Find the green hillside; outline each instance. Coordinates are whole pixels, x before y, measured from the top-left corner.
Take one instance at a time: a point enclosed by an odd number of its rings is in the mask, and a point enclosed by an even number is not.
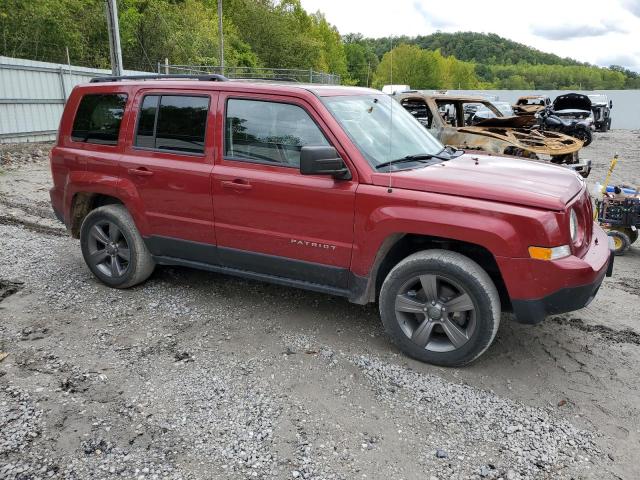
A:
[[[510,89],[609,89],[640,88],[640,78],[638,74],[617,66],[603,68],[538,50],[496,35],[471,32],[444,33],[438,32],[427,36],[368,38],[352,34],[342,38],[346,43],[358,43],[364,51],[374,55],[380,63],[373,80],[375,86],[390,82],[390,69],[384,60],[393,45],[394,51],[404,45],[413,47],[412,52],[402,49],[403,61],[418,65],[427,52],[438,52],[443,58],[474,65],[474,75],[465,74],[463,79],[449,75],[445,69],[421,75],[413,73],[411,86],[415,88],[483,88]],[[405,83],[402,72],[396,72],[397,67],[394,60],[393,78],[395,83]],[[347,51],[348,64],[353,64]]]
[[[391,42],[389,38],[370,39],[358,34],[341,35],[320,12],[313,13],[305,11],[298,0],[225,0],[223,18],[225,38],[225,61],[228,66],[311,69],[339,74],[344,84],[378,86],[391,82],[409,84],[415,88],[596,89],[640,88],[640,79],[637,74],[619,67],[601,68],[543,52],[495,35],[470,32],[442,33],[412,37],[394,37],[395,55],[390,55]],[[55,62],[66,63],[68,50],[72,64],[106,68],[110,65],[104,0],[1,0],[0,5],[0,55]],[[119,0],[118,5],[124,65],[127,69],[151,71],[167,57],[172,64],[213,65],[219,64],[217,0]]]
[[[452,55],[460,60],[491,65],[504,65],[520,63],[525,63],[533,65],[543,64],[548,65],[588,65],[569,58],[563,58],[557,55],[543,52],[523,44],[496,35],[473,32],[464,32],[448,33],[438,32],[430,35],[411,37],[393,37],[396,45],[403,43],[415,45],[428,50],[440,50],[443,55],[448,56]],[[376,53],[380,57],[389,50],[390,39],[387,37],[375,39],[366,39]]]

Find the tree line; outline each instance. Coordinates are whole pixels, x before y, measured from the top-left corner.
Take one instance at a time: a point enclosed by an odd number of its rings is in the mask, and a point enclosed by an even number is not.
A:
[[[311,69],[340,75],[344,84],[379,87],[392,82],[422,89],[491,89],[607,89],[640,88],[640,75],[619,66],[602,68],[539,51],[496,35],[469,32],[443,33],[421,36],[370,39],[358,34],[341,35],[320,12],[310,13],[305,11],[298,0],[224,0],[223,26],[225,37],[224,52],[226,66]],[[67,61],[67,49],[72,64],[109,69],[110,62],[104,0],[3,0],[0,4],[0,55],[63,63]],[[118,0],[121,39],[125,69],[155,71],[158,63],[168,58],[171,64],[204,65],[219,65],[217,0]]]

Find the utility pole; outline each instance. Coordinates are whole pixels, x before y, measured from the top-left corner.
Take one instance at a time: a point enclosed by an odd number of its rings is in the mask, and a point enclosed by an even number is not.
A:
[[[224,75],[224,67],[225,69],[224,60],[224,41],[223,30],[222,7],[222,0],[217,0],[218,14],[218,19],[219,37],[220,63],[221,71],[220,73]]]
[[[115,76],[122,76],[123,72],[123,66],[119,30],[119,26],[116,0],[106,0],[106,11],[109,39],[111,64],[112,66],[112,74]]]

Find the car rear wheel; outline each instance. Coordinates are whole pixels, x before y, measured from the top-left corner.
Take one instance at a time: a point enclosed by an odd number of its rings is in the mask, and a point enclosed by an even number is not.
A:
[[[90,212],[83,221],[80,234],[81,246],[84,259],[91,272],[104,283],[115,288],[127,288],[142,282],[148,278],[154,270],[155,264],[129,213],[123,205],[107,205],[96,209]]]
[[[477,263],[459,253],[442,250],[427,250],[410,255],[393,268],[383,283],[380,295],[380,312],[385,329],[393,341],[407,354],[422,361],[443,366],[461,366],[472,362],[489,348],[497,332],[501,315],[499,295],[490,277]]]

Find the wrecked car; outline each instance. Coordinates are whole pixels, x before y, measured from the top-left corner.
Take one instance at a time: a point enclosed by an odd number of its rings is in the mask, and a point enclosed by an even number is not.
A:
[[[443,143],[467,150],[478,150],[494,153],[521,157],[533,160],[540,160],[569,167],[586,177],[590,174],[591,162],[579,159],[578,153],[584,144],[579,140],[561,133],[541,131],[529,128],[530,118],[523,116],[506,117],[489,101],[482,98],[447,95],[428,95],[417,92],[407,92],[393,97],[435,136]],[[486,111],[492,113],[490,118]]]
[[[592,111],[592,103],[588,96],[576,93],[570,93],[557,96],[550,107],[554,114],[565,119],[577,120],[582,122],[590,127],[593,122]]]
[[[571,93],[558,96],[554,101],[552,105],[543,109],[536,114],[538,126],[541,130],[560,132],[581,140],[585,146],[589,145],[592,140],[592,135],[591,130],[593,122],[591,108],[591,101],[587,96],[575,93]]]
[[[593,117],[593,125],[596,130],[602,132],[607,132],[611,127],[611,109],[613,108],[613,104],[606,94],[592,94],[588,96],[591,101],[591,109]]]
[[[540,95],[532,95],[526,96],[519,97],[513,106],[513,110],[516,115],[533,116],[540,111],[551,105],[551,101],[548,96]]]

